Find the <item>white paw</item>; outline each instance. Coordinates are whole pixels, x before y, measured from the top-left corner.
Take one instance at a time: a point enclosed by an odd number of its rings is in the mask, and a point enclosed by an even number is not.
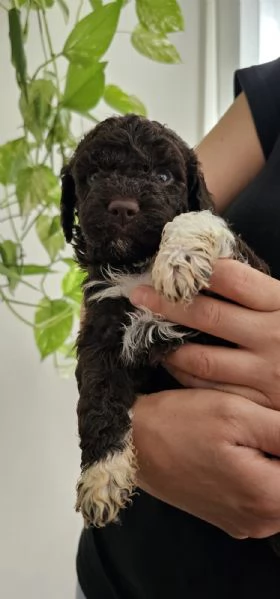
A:
[[[175,217],[173,221],[166,225],[163,232],[160,248],[155,260],[152,273],[152,279],[155,289],[169,300],[174,302],[179,301],[191,302],[200,290],[208,288],[215,263],[220,258],[229,258],[233,256],[235,243],[235,238],[223,219],[206,210],[198,212],[185,213]]]
[[[104,460],[97,462],[85,469],[80,478],[77,485],[77,494],[76,511],[81,511],[84,521],[86,527],[93,525],[96,527],[105,527],[109,522],[113,522],[118,520],[119,511],[131,502],[131,497],[135,488],[136,468],[136,461],[135,454],[132,442],[132,436],[130,432],[126,437],[124,450],[110,455]]]

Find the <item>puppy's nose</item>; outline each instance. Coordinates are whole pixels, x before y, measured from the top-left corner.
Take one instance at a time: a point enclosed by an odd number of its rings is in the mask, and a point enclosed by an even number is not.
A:
[[[138,202],[134,199],[117,199],[111,201],[108,207],[108,211],[120,224],[124,225],[128,222],[133,219],[135,215],[139,212],[139,207]]]

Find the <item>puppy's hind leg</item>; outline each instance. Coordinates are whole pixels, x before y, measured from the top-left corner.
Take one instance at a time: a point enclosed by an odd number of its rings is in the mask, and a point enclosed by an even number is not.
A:
[[[81,455],[81,475],[77,485],[77,494],[76,509],[82,513],[86,526],[92,525],[100,527],[117,520],[120,509],[129,503],[135,486],[136,470],[136,461],[132,443],[130,411],[135,399],[134,382],[129,370],[120,362],[120,343],[122,331],[121,316],[117,314],[121,334],[117,331],[115,341],[113,328],[115,316],[112,310],[106,318],[106,333],[97,329],[102,319],[93,322],[96,329],[88,328],[90,334],[87,338],[87,327],[83,328],[80,334],[78,346],[78,362],[76,373],[80,395],[77,408]],[[109,329],[108,348],[103,338]],[[112,348],[112,337],[117,349]],[[96,347],[93,346],[97,339]]]
[[[82,513],[86,528],[90,525],[97,527],[102,527],[111,522],[118,522],[119,511],[124,508],[131,502],[131,498],[135,487],[136,467],[136,462],[135,453],[132,441],[132,434],[130,429],[126,434],[123,440],[123,449],[114,451],[110,451],[106,457],[84,468],[77,485],[77,495],[76,510]]]

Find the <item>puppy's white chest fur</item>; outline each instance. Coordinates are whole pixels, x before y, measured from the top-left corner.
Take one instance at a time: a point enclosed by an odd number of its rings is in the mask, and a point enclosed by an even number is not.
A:
[[[94,280],[89,282],[85,285],[85,289],[93,288],[94,290],[87,300],[90,301],[100,301],[108,298],[112,298],[124,297],[129,298],[133,289],[140,285],[152,285],[152,269],[150,265],[147,270],[139,274],[131,274],[123,273],[118,270],[114,270],[109,267],[104,270],[104,280]],[[104,288],[104,282],[108,284],[106,288]]]
[[[124,330],[122,342],[122,358],[125,364],[134,363],[136,356],[144,355],[148,352],[150,347],[158,340],[166,342],[173,339],[183,340],[184,334],[175,330],[176,325],[163,319],[161,316],[153,313],[148,309],[143,307],[139,307],[126,315],[129,317],[129,324],[124,326]],[[111,269],[106,269],[105,279],[109,286],[104,289],[104,281],[92,281],[85,286],[88,288],[94,288],[93,293],[89,296],[88,301],[101,301],[107,298],[114,298],[125,297],[129,299],[130,295],[134,288],[140,285],[153,285],[151,262],[146,271],[139,274],[124,274],[119,271],[114,271]]]

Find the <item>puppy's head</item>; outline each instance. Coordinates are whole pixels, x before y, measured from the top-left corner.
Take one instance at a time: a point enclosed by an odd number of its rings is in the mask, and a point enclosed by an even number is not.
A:
[[[152,257],[158,249],[164,225],[182,212],[199,210],[211,207],[211,200],[208,193],[194,153],[176,134],[159,123],[134,115],[121,117],[112,117],[97,125],[79,144],[69,164],[62,170],[62,195],[61,204],[62,224],[67,241],[73,240],[78,258],[86,266],[93,264],[109,264],[113,266],[129,265]],[[73,223],[77,216],[77,225]]]

